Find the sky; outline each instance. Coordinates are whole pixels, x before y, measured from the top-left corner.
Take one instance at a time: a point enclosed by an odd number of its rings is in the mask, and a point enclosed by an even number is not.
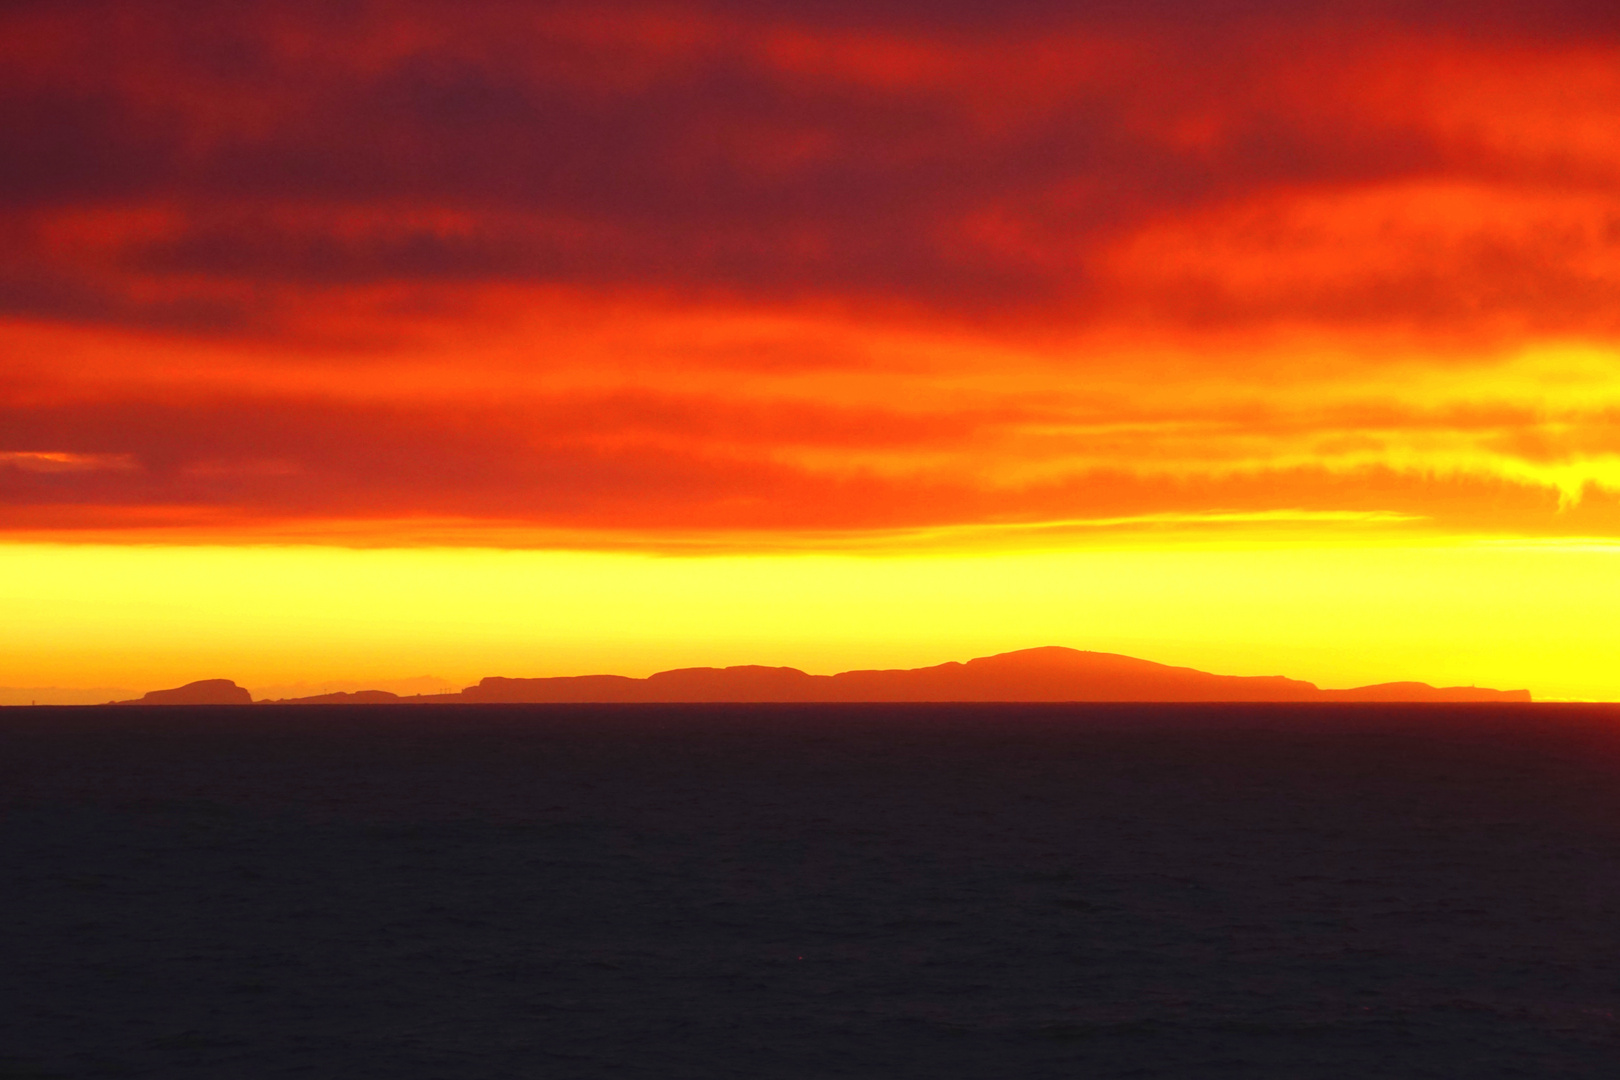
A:
[[[783,663],[814,671],[930,663],[1049,643],[1116,651],[1233,674],[1285,674],[1333,686],[1400,679],[1532,689],[1539,697],[1620,698],[1620,274],[1620,9],[1607,2],[853,0],[579,3],[12,1],[0,4],[0,608],[0,701],[43,687],[146,689],[211,676],[261,688],[654,670],[683,664]]]

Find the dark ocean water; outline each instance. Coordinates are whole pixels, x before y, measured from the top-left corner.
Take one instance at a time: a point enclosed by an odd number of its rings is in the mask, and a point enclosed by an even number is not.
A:
[[[0,709],[0,1077],[324,1078],[695,1077],[1613,1077],[1620,1074],[1620,709],[1570,706],[917,706]]]

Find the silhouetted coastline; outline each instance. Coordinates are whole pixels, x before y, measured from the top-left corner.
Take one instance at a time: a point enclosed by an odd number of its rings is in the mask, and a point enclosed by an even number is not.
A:
[[[139,699],[109,702],[113,705],[167,706],[184,705],[241,705],[252,704],[253,700],[249,691],[237,685],[233,680],[216,678],[195,681],[176,688],[149,691]]]
[[[1530,702],[1530,691],[1466,687],[1436,687],[1420,682],[1393,682],[1346,689],[1323,689],[1304,681],[1278,676],[1225,676],[1121,655],[1050,646],[915,669],[855,670],[828,676],[810,674],[794,668],[753,665],[669,670],[642,679],[610,674],[536,678],[488,677],[458,693],[408,696],[373,690],[277,700],[288,705],[412,704],[956,702]]]

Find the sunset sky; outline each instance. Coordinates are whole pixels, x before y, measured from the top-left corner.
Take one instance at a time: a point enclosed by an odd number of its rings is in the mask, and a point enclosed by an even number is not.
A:
[[[1049,643],[1114,651],[1231,674],[1285,674],[1333,687],[1399,679],[1531,689],[1539,697],[1620,698],[1620,6],[1606,2],[761,0],[750,3],[21,2],[0,7],[0,688],[150,688],[217,675],[256,688],[657,670],[678,665],[912,666]]]

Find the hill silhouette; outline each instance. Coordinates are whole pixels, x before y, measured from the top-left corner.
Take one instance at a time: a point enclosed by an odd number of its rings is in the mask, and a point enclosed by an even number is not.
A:
[[[1438,688],[1419,682],[1396,682],[1339,690],[1319,688],[1312,683],[1278,676],[1226,676],[1119,655],[1048,646],[916,669],[858,670],[831,675],[812,675],[794,668],[750,665],[721,668],[688,668],[660,672],[643,679],[609,675],[526,678],[488,677],[458,693],[401,697],[380,690],[281,700],[281,704],[396,703],[528,703],[1000,702],[1530,702],[1529,691],[1462,687]]]
[[[228,679],[209,679],[192,682],[178,688],[149,691],[141,699],[111,702],[115,705],[218,705],[252,704],[251,692]]]

